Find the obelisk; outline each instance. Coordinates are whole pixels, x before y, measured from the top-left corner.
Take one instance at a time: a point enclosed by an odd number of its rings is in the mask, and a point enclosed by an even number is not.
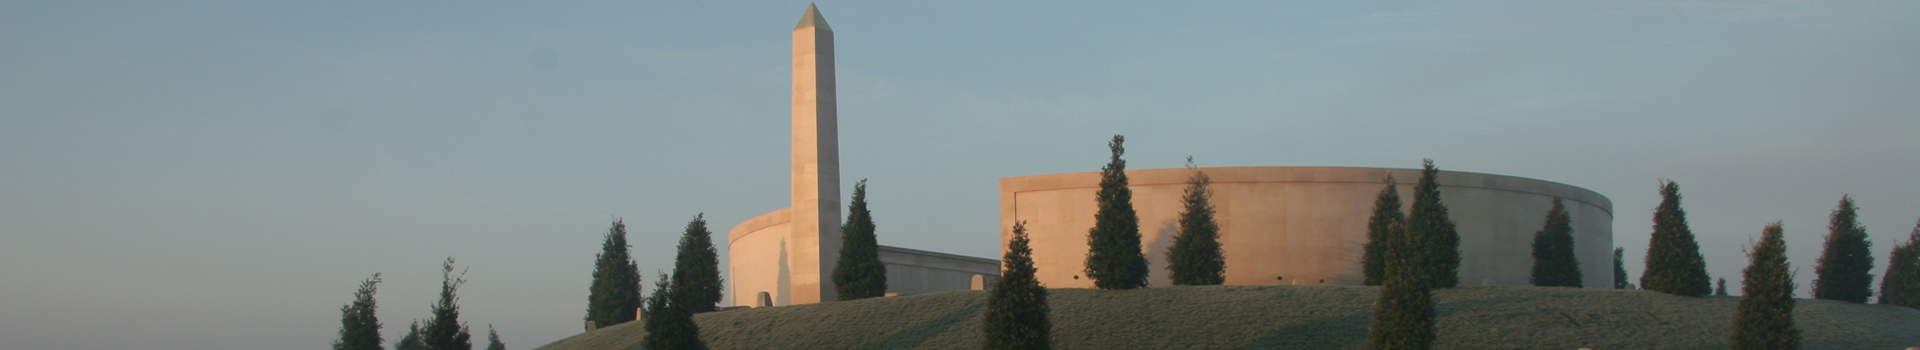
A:
[[[792,150],[791,240],[792,246],[789,263],[791,274],[790,302],[795,305],[835,300],[836,294],[830,277],[841,247],[840,201],[837,132],[837,113],[833,52],[833,32],[815,7],[811,4],[793,32]]]

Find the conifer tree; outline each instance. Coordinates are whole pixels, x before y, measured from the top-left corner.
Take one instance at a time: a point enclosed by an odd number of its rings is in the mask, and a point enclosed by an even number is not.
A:
[[[1646,267],[1640,282],[1641,289],[1683,296],[1703,296],[1710,292],[1710,282],[1698,244],[1687,225],[1685,213],[1680,204],[1681,197],[1677,183],[1666,180],[1659,189],[1663,199],[1655,211],[1654,218],[1655,223],[1646,258]]]
[[[586,320],[591,322],[597,327],[604,328],[636,319],[636,310],[641,304],[640,284],[641,280],[637,267],[630,255],[623,221],[615,219],[604,237],[602,251],[597,255],[590,289]]]
[[[431,317],[422,328],[420,338],[428,350],[472,350],[471,336],[468,327],[459,321],[459,311],[457,291],[458,287],[466,282],[464,278],[465,272],[457,276],[452,274],[454,259],[450,256],[443,265],[443,283],[439,300],[432,307]]]
[[[395,343],[394,350],[427,350],[429,349],[422,339],[421,334],[420,322],[416,320],[411,325],[408,333]]]
[[[1813,288],[1815,298],[1820,299],[1863,303],[1870,299],[1871,293],[1873,258],[1866,230],[1857,221],[1857,208],[1851,198],[1844,195],[1830,217],[1829,230],[1822,253],[1816,264],[1816,275]]]
[[[486,350],[506,350],[506,347],[491,324],[489,324],[489,344]]]
[[[1880,303],[1920,309],[1920,226],[1918,224],[1906,242],[1896,244],[1889,257],[1888,266],[1881,286]]]
[[[1148,263],[1143,253],[1137,215],[1131,202],[1131,192],[1125,172],[1125,161],[1121,157],[1124,152],[1122,135],[1115,135],[1109,144],[1111,155],[1110,162],[1104,167],[1099,189],[1097,193],[1097,208],[1095,225],[1089,232],[1089,252],[1085,262],[1085,272],[1098,288],[1108,290],[1143,288],[1147,286]]]
[[[1532,246],[1534,262],[1531,278],[1532,283],[1537,286],[1583,287],[1583,276],[1576,258],[1570,217],[1560,197],[1555,195],[1552,200],[1551,208],[1546,218],[1546,222],[1542,231],[1537,232]]]
[[[382,326],[376,315],[377,304],[375,298],[377,286],[381,281],[380,274],[376,273],[364,280],[354,295],[354,301],[342,307],[342,324],[337,339],[331,344],[334,350],[384,350],[381,332]]]
[[[1224,272],[1225,262],[1219,238],[1219,227],[1214,217],[1214,209],[1210,201],[1212,193],[1209,187],[1210,178],[1193,164],[1192,158],[1188,156],[1187,167],[1192,172],[1183,196],[1184,208],[1179,220],[1179,231],[1174,238],[1174,242],[1168,253],[1168,268],[1174,285],[1216,285],[1224,283]]]
[[[1624,267],[1624,248],[1616,247],[1613,252],[1614,280],[1614,289],[1628,289],[1630,285],[1627,271]]]
[[[1459,250],[1459,235],[1454,224],[1449,217],[1448,210],[1442,201],[1437,178],[1439,171],[1430,158],[1423,161],[1423,175],[1416,184],[1412,207],[1407,217],[1407,235],[1427,244],[1418,246],[1422,252],[1414,260],[1426,266],[1422,269],[1434,274],[1427,279],[1432,288],[1453,288],[1459,285],[1458,271],[1461,261]]]
[[[643,326],[647,332],[642,341],[647,349],[706,349],[706,345],[700,337],[697,324],[693,321],[691,312],[681,307],[674,296],[687,294],[676,290],[681,287],[669,283],[672,278],[663,273],[657,279],[655,289],[646,301],[646,315]]]
[[[886,267],[879,259],[875,224],[871,216],[866,199],[866,180],[863,179],[856,183],[846,223],[842,228],[842,247],[832,276],[835,284],[837,299],[842,301],[884,296],[887,288]]]
[[[1381,287],[1375,305],[1368,343],[1371,349],[1388,350],[1418,350],[1431,349],[1437,336],[1434,306],[1429,278],[1434,275],[1429,271],[1433,266],[1422,263],[1422,245],[1429,244],[1424,237],[1416,236],[1403,224],[1390,225],[1386,259],[1386,279]]]
[[[1405,214],[1400,210],[1401,200],[1397,192],[1397,184],[1390,172],[1385,179],[1385,186],[1378,194],[1368,225],[1368,240],[1363,246],[1362,266],[1363,272],[1363,285],[1374,286],[1381,285],[1385,279],[1386,254],[1387,240],[1390,235],[1389,229],[1393,224],[1405,222]]]
[[[714,311],[721,298],[723,282],[719,273],[717,253],[711,239],[711,232],[707,229],[702,212],[689,222],[679,243],[671,284],[680,289],[672,292],[685,294],[675,296],[674,302],[690,314]]]
[[[1719,278],[1716,283],[1716,288],[1713,296],[1729,296],[1728,292],[1726,288],[1726,282],[1725,278]]]
[[[1049,318],[1048,292],[1035,277],[1036,270],[1032,260],[1028,236],[1023,221],[1015,223],[1013,234],[1003,258],[1004,268],[1001,279],[990,292],[983,318],[984,349],[1005,350],[1019,349],[1026,350],[1049,349],[1051,324]]]
[[[1732,349],[1747,350],[1779,350],[1798,349],[1800,345],[1800,333],[1793,323],[1794,293],[1795,288],[1789,264],[1784,254],[1786,249],[1780,223],[1776,222],[1767,226],[1759,243],[1749,252],[1750,264],[1744,270],[1743,293],[1738,302],[1729,338]]]

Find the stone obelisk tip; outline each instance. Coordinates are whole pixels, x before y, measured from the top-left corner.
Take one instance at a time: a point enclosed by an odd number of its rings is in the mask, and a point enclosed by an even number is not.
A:
[[[810,27],[815,27],[820,30],[831,31],[831,29],[827,22],[821,15],[814,4],[810,3],[809,7],[801,20],[794,29],[797,30],[804,29]]]

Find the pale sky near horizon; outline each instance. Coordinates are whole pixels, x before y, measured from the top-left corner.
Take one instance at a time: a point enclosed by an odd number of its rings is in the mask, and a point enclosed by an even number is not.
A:
[[[471,269],[461,293],[462,317],[481,335],[491,323],[514,350],[530,348],[580,332],[592,260],[611,219],[624,218],[642,271],[668,269],[675,240],[688,220],[703,212],[718,236],[748,217],[787,206],[789,34],[806,2],[572,4],[210,1],[114,3],[0,0],[0,349],[322,349],[336,336],[340,310],[363,277],[384,273],[379,298],[389,344],[411,319],[426,318],[446,256]],[[1920,211],[1920,3],[1905,1],[1398,1],[1209,3],[823,2],[819,8],[837,33],[843,182],[868,178],[881,244],[983,257],[997,257],[999,177],[1099,170],[1111,134],[1126,134],[1131,169],[1178,167],[1189,154],[1203,166],[1355,166],[1412,168],[1431,157],[1444,169],[1521,176],[1589,188],[1613,200],[1615,240],[1637,280],[1661,178],[1678,181],[1710,272],[1737,285],[1745,247],[1769,221],[1784,221],[1790,258],[1806,297],[1828,215],[1843,193],[1854,196],[1874,243],[1876,284],[1889,248],[1914,230]]]

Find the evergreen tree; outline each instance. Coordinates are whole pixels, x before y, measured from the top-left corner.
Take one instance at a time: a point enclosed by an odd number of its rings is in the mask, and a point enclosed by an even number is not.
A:
[[[842,301],[884,296],[887,288],[886,267],[879,259],[877,240],[874,223],[866,201],[866,180],[863,179],[856,183],[846,222],[843,226],[842,247],[832,276],[835,284],[837,299]]]
[[[680,306],[674,295],[686,293],[675,290],[681,287],[669,283],[672,279],[663,273],[657,280],[655,289],[646,302],[646,314],[643,325],[647,333],[644,337],[643,343],[647,349],[706,349],[706,345],[700,337],[697,324],[693,321],[691,312]]]
[[[1627,271],[1624,267],[1624,248],[1616,247],[1613,255],[1614,277],[1614,289],[1629,289],[1630,285]]]
[[[1431,290],[1432,266],[1422,263],[1424,253],[1420,247],[1428,243],[1426,237],[1414,236],[1405,224],[1392,224],[1389,229],[1388,245],[1386,249],[1386,278],[1379,290],[1379,295],[1374,307],[1374,319],[1370,328],[1369,348],[1380,350],[1416,350],[1431,349],[1437,336],[1436,325],[1436,315]]]
[[[506,347],[491,324],[489,324],[489,344],[486,350],[506,350]]]
[[[1871,297],[1873,258],[1871,254],[1871,245],[1864,227],[1857,222],[1857,208],[1849,196],[1843,196],[1838,206],[1831,215],[1824,248],[1817,264],[1813,290],[1815,298],[1860,303],[1866,302]]]
[[[1750,265],[1744,269],[1743,294],[1739,299],[1729,337],[1731,348],[1742,350],[1767,349],[1798,349],[1800,345],[1800,333],[1793,323],[1794,293],[1795,288],[1789,264],[1784,254],[1786,249],[1780,222],[1775,222],[1765,228],[1761,241],[1749,252]]]
[[[1583,276],[1576,258],[1570,217],[1560,197],[1555,195],[1542,232],[1537,232],[1532,246],[1534,263],[1530,280],[1535,286],[1583,287]]]
[[[1423,161],[1423,175],[1416,184],[1413,204],[1407,218],[1407,235],[1427,244],[1418,246],[1422,252],[1413,260],[1425,266],[1424,270],[1433,274],[1427,280],[1432,288],[1453,288],[1459,285],[1458,271],[1461,261],[1459,250],[1459,236],[1454,223],[1450,219],[1447,208],[1442,202],[1437,179],[1439,172],[1430,158]]]
[[[1880,303],[1920,309],[1920,226],[1918,224],[1906,242],[1896,244],[1889,257],[1889,264],[1881,286]]]
[[[466,282],[464,278],[465,272],[457,276],[452,274],[454,259],[449,257],[443,265],[443,283],[440,298],[431,311],[432,316],[421,330],[421,340],[429,350],[472,350],[471,336],[467,326],[459,322],[459,312],[457,288]]]
[[[586,319],[598,327],[607,327],[634,320],[636,316],[635,312],[641,304],[640,284],[641,280],[636,264],[631,259],[624,226],[622,220],[615,220],[604,237],[602,251],[597,255],[590,290]]]
[[[1646,258],[1646,267],[1640,282],[1641,289],[1683,296],[1703,296],[1710,292],[1710,282],[1698,244],[1687,225],[1685,213],[1680,204],[1681,197],[1677,183],[1666,180],[1659,189],[1663,199],[1656,209],[1654,216],[1655,223]]]
[[[1003,258],[1004,268],[1001,279],[990,292],[982,324],[985,337],[984,349],[1022,349],[1026,350],[1049,349],[1051,324],[1049,318],[1048,292],[1035,277],[1036,270],[1032,260],[1028,237],[1023,221],[1015,224],[1012,237]]]
[[[1362,266],[1363,270],[1363,285],[1374,286],[1381,285],[1385,279],[1386,254],[1387,240],[1390,235],[1389,229],[1393,224],[1405,222],[1405,214],[1400,210],[1401,200],[1397,192],[1397,184],[1390,172],[1385,179],[1385,186],[1378,194],[1368,225],[1368,240],[1363,246]]]
[[[1728,292],[1726,288],[1726,280],[1723,278],[1719,278],[1716,283],[1716,288],[1713,296],[1729,296]]]
[[[712,242],[710,233],[701,213],[689,222],[679,243],[672,279],[672,285],[680,289],[673,291],[676,305],[691,314],[713,311],[721,299],[723,281],[720,277],[716,250]]]
[[[1225,262],[1219,238],[1219,227],[1214,217],[1214,209],[1210,202],[1212,192],[1209,187],[1210,178],[1193,164],[1192,158],[1188,157],[1187,168],[1193,171],[1183,196],[1184,208],[1179,220],[1179,230],[1168,253],[1168,268],[1174,285],[1216,285],[1224,283],[1224,272]]]
[[[1097,208],[1095,225],[1089,232],[1089,252],[1085,262],[1085,272],[1098,288],[1108,290],[1142,288],[1147,286],[1148,263],[1143,253],[1137,215],[1131,203],[1131,194],[1127,177],[1124,173],[1126,163],[1121,157],[1124,152],[1122,135],[1115,135],[1109,144],[1111,155],[1110,162],[1104,167],[1099,189],[1097,193]]]
[[[395,343],[394,350],[429,350],[421,336],[420,322],[416,320],[411,325],[408,333]]]
[[[337,340],[332,343],[333,349],[338,350],[383,350],[381,331],[382,326],[376,315],[377,304],[374,297],[377,290],[377,284],[381,282],[380,274],[376,273],[364,280],[354,295],[354,301],[342,307],[342,323]]]

